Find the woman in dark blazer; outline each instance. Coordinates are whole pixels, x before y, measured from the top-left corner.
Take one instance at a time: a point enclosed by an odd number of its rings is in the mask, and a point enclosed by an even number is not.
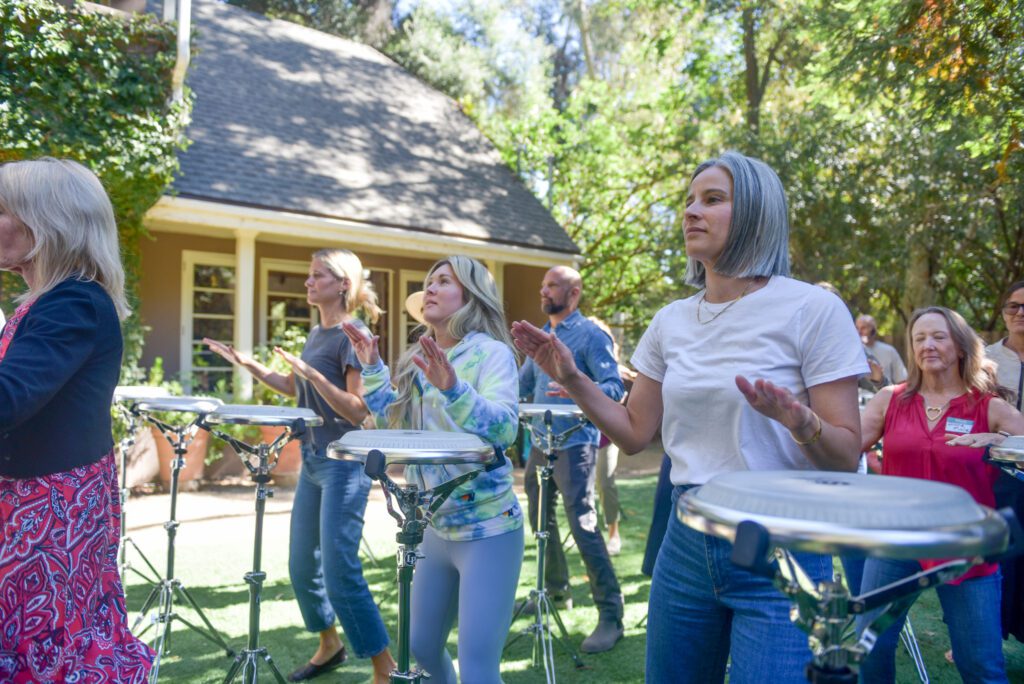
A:
[[[0,269],[20,274],[28,287],[0,334],[0,682],[62,682],[76,677],[93,682],[144,682],[154,654],[128,630],[123,589],[116,563],[119,529],[119,506],[109,408],[121,365],[122,345],[120,321],[127,313],[116,226],[109,199],[95,174],[75,162],[51,159],[8,163],[0,166]]]

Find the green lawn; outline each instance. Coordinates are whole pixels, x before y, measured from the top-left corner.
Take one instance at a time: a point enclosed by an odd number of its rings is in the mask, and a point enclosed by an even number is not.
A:
[[[252,563],[252,519],[228,518],[209,522],[183,524],[179,532],[176,573],[232,645],[244,648],[248,618],[248,594],[242,576]],[[614,560],[626,601],[626,638],[609,653],[585,657],[586,670],[576,671],[567,657],[557,656],[558,682],[643,682],[645,633],[640,623],[646,614],[649,580],[639,572],[651,510],[654,478],[646,477],[618,483],[626,518],[623,523],[623,553]],[[316,637],[303,629],[287,576],[287,514],[276,514],[266,518],[263,567],[269,576],[263,592],[261,641],[285,675],[305,661],[315,649]],[[231,662],[211,644],[182,626],[176,624],[172,643],[173,651],[161,667],[161,680],[176,682],[213,682],[222,680]],[[943,660],[948,641],[934,592],[926,593],[911,614],[932,683],[960,682],[954,667]],[[386,596],[394,581],[394,525],[389,519],[366,531],[380,564],[366,563],[366,577],[377,598],[385,597],[382,614],[393,633],[397,615],[393,598]],[[577,552],[571,551],[574,609],[562,614],[571,638],[577,645],[595,626],[597,617],[587,587],[584,568]],[[508,684],[544,682],[543,671],[530,668],[530,647],[524,638],[503,660],[503,677]],[[336,672],[315,681],[322,682],[367,682],[370,674],[368,662],[352,659]],[[133,535],[152,561],[162,568],[163,529],[150,529]],[[1024,683],[1024,645],[1012,640],[1005,649],[1012,682]],[[536,555],[532,538],[528,540],[519,594],[525,596],[534,582]],[[129,576],[127,590],[129,610],[138,610],[148,592],[148,586]],[[898,656],[898,683],[909,684],[919,681],[908,656],[901,650]],[[182,615],[194,622],[190,609],[181,609]],[[449,646],[454,654],[456,636],[454,632]],[[264,665],[260,674],[272,681]],[[526,620],[518,621],[515,628],[526,626]]]

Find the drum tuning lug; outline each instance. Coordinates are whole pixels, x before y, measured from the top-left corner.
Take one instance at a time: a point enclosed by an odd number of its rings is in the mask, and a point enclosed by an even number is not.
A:
[[[264,582],[266,578],[266,573],[262,571],[255,572],[251,571],[244,574],[244,581],[249,584],[260,583]]]

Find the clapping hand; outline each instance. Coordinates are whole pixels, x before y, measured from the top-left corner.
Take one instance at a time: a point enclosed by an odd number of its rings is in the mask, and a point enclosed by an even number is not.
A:
[[[449,361],[443,349],[430,337],[424,335],[419,338],[420,353],[413,356],[413,361],[421,370],[429,382],[440,390],[445,391],[452,389],[458,380],[455,370]]]
[[[379,349],[378,351],[379,336],[368,336],[361,328],[350,322],[346,322],[341,325],[343,330],[351,342],[354,351],[361,364],[365,367],[369,367],[376,366],[380,360]]]
[[[946,445],[951,446],[961,446],[978,448],[1001,444],[1005,439],[1005,435],[997,433],[980,433],[958,434],[949,433],[945,435]]]
[[[513,323],[511,332],[515,345],[536,363],[539,368],[556,381],[559,389],[563,390],[566,380],[578,373],[572,353],[565,344],[560,341],[554,333],[547,333],[526,321],[518,321]],[[560,394],[554,396],[564,396]]]
[[[742,376],[736,376],[735,381],[738,388],[752,407],[760,413],[780,423],[792,433],[814,423],[813,411],[808,407],[800,403],[788,389],[776,385],[767,380],[759,379],[752,383]]]
[[[208,338],[203,338],[203,343],[212,351],[231,363],[244,366],[249,359],[247,356],[240,353],[231,345],[227,344]]]
[[[309,374],[312,370],[308,364],[300,358],[289,352],[279,347],[275,347],[274,352],[288,363],[289,363],[295,374],[304,379],[309,380]]]

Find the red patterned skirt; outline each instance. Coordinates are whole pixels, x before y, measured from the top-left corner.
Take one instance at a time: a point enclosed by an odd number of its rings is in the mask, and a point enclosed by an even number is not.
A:
[[[0,682],[24,682],[141,683],[146,680],[155,654],[129,632],[123,589],[116,562],[119,539],[120,507],[113,453],[96,463],[37,478],[13,479],[0,476]]]

